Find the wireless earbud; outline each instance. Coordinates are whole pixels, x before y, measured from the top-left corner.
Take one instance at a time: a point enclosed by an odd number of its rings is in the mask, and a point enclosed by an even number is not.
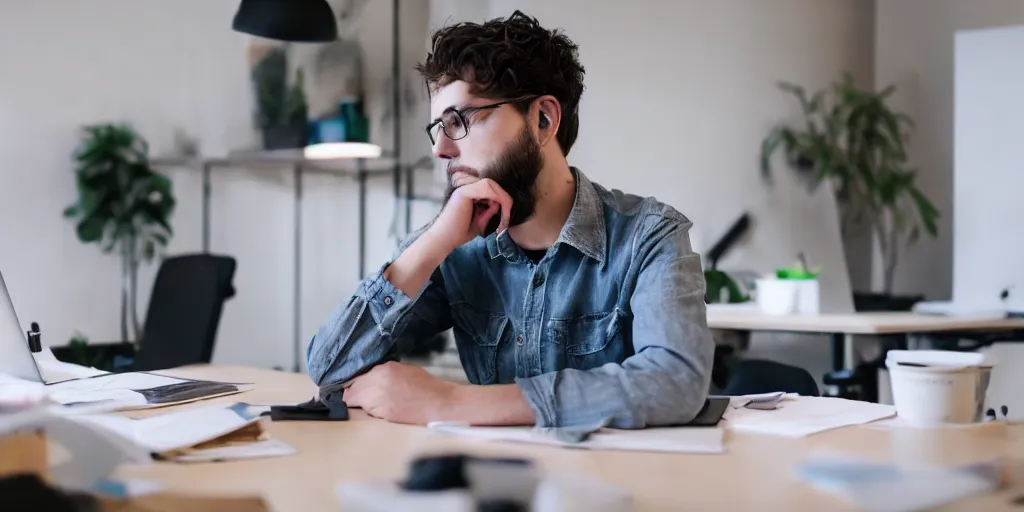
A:
[[[539,116],[539,127],[542,129],[547,128],[550,124],[550,122],[547,117],[545,113],[541,112]]]

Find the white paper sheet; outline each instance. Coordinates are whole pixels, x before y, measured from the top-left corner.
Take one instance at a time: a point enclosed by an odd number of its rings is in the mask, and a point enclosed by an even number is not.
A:
[[[553,435],[532,427],[475,427],[455,422],[436,422],[428,425],[430,429],[446,434],[492,441],[518,442],[583,449],[685,453],[724,453],[723,430],[716,427],[688,427],[639,429],[635,430],[601,429],[591,434],[586,440],[579,443],[572,443],[558,440]]]
[[[34,359],[41,374],[46,382],[58,382],[73,379],[77,379],[102,375],[109,373],[95,368],[69,363],[63,362],[57,359],[49,347],[44,347],[41,351],[33,354]]]
[[[878,420],[895,416],[896,412],[895,406],[837,398],[788,395],[778,404],[778,409],[768,410],[760,410],[745,408],[728,408],[723,417],[725,421],[721,425],[738,432],[762,433],[790,437],[801,437],[841,427],[863,424]]]
[[[198,450],[193,450],[175,457],[174,462],[212,462],[228,460],[240,460],[282,456],[294,454],[298,451],[280,439],[268,439],[263,441]]]
[[[127,389],[140,390],[184,382],[186,380],[142,372],[127,372],[129,373],[112,374],[90,378],[76,379],[47,385],[52,392],[71,393],[80,393],[84,394],[105,391],[113,389]]]

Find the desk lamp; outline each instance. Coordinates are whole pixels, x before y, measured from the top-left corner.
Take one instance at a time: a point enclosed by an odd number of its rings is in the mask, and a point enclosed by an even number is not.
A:
[[[338,33],[334,13],[326,0],[242,0],[234,18],[232,28],[237,31],[270,39],[293,42],[329,42],[337,39]]]

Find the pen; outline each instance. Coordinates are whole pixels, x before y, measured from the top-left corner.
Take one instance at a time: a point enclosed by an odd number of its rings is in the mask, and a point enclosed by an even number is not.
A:
[[[38,323],[32,321],[31,326],[31,330],[27,332],[27,338],[29,347],[31,352],[37,353],[42,351],[41,344],[41,335]]]

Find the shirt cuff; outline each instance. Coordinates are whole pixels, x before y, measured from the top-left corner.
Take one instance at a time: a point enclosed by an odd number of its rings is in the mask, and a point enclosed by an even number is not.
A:
[[[377,326],[379,333],[384,336],[391,336],[403,316],[421,295],[424,289],[431,284],[429,278],[414,299],[409,297],[385,278],[384,273],[392,262],[386,262],[380,269],[373,278],[363,282],[362,289],[362,295]]]
[[[558,372],[551,372],[537,376],[526,378],[516,378],[515,382],[522,392],[526,401],[532,410],[536,419],[535,427],[547,428],[556,426],[557,416],[553,406],[555,380]]]

